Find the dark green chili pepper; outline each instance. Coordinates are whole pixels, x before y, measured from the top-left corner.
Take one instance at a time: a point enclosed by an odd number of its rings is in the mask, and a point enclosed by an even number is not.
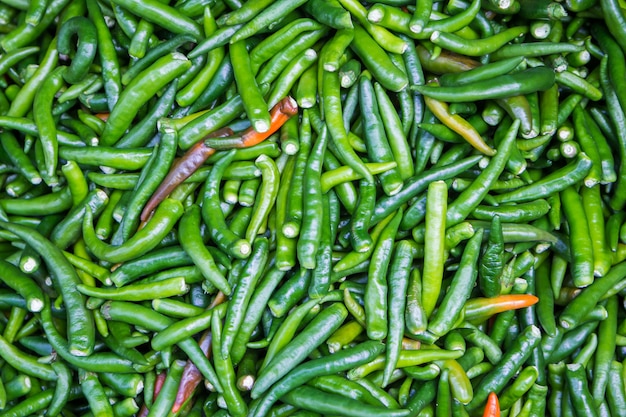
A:
[[[141,106],[145,104],[152,96],[151,91],[153,92],[166,85],[171,81],[188,70],[191,64],[189,60],[183,55],[177,52],[173,52],[161,58],[133,79],[120,95],[119,101],[113,108],[100,138],[103,145],[113,145],[122,137],[125,131],[130,125],[133,119],[137,114]]]
[[[94,60],[97,50],[97,33],[96,28],[90,20],[81,16],[76,16],[67,20],[61,25],[58,35],[57,46],[60,54],[71,55],[71,49],[70,40],[73,34],[78,35],[78,44],[69,68],[64,72],[63,77],[67,83],[74,84],[81,81],[89,71],[89,67]]]
[[[446,223],[447,227],[457,224],[466,218],[473,209],[479,204],[481,199],[487,194],[490,183],[494,181],[502,172],[515,144],[515,139],[520,125],[519,120],[515,120],[507,132],[505,137],[498,148],[496,155],[491,160],[488,166],[482,171],[473,184],[451,203],[447,210]]]
[[[228,307],[226,311],[225,318],[221,340],[221,354],[223,358],[229,358],[231,350],[238,330],[245,319],[246,311],[257,283],[261,276],[268,258],[268,240],[263,238],[258,238],[253,245],[251,253],[242,272],[234,286],[234,290]]]
[[[316,412],[321,411],[325,414],[340,414],[352,417],[358,417],[376,415],[380,415],[384,417],[401,417],[409,415],[409,411],[404,409],[396,410],[392,410],[379,406],[373,406],[336,394],[327,393],[311,387],[301,386],[282,396],[281,400],[293,405]]]
[[[387,336],[387,298],[388,290],[386,277],[395,238],[402,216],[402,210],[398,210],[391,221],[382,231],[373,249],[372,258],[368,272],[369,278],[366,285],[364,306],[365,310],[366,328],[369,337],[374,340],[381,340]]]
[[[86,211],[83,223],[83,234],[90,250],[100,258],[113,262],[121,262],[129,260],[146,253],[157,246],[160,242],[172,229],[177,221],[183,214],[183,209],[182,205],[179,201],[171,199],[166,199],[157,209],[154,215],[146,225],[132,236],[129,240],[122,244],[117,246],[110,245],[102,241],[96,236],[93,224],[93,215],[90,210]]]
[[[292,369],[305,357],[333,332],[338,328],[345,319],[348,313],[344,306],[339,303],[335,303],[325,308],[290,342],[280,351],[277,355],[259,374],[251,393],[253,398],[257,398],[263,393],[275,382],[285,375]]]
[[[343,371],[367,362],[375,357],[382,352],[382,343],[372,341],[368,341],[353,347],[345,349],[333,355],[313,360],[297,367],[280,380],[270,390],[266,392],[261,401],[256,407],[254,411],[255,415],[265,415],[269,408],[276,400],[289,391],[298,386],[302,385],[304,381],[323,375],[332,374]]]
[[[95,329],[93,325],[93,314],[86,308],[84,297],[74,289],[80,282],[75,270],[56,246],[33,229],[13,223],[0,222],[0,226],[18,235],[23,239],[44,258],[52,274],[56,288],[63,296],[63,302],[68,312],[68,337],[70,342],[69,351],[75,356],[88,356],[93,352],[95,341]]]
[[[394,195],[381,198],[377,201],[372,219],[372,224],[376,224],[412,198],[416,196],[427,188],[429,183],[436,180],[444,180],[453,177],[475,165],[482,156],[471,156],[454,164],[438,168],[435,168],[414,176],[406,181],[401,191]]]
[[[388,139],[385,130],[384,123],[378,108],[378,102],[374,90],[374,86],[368,73],[364,73],[360,76],[359,85],[359,100],[361,112],[363,117],[365,133],[364,137],[367,145],[368,155],[372,162],[390,162],[394,161],[394,156]],[[393,195],[400,191],[403,182],[398,169],[394,168],[377,175],[382,185],[384,190],[387,195]]]
[[[498,76],[491,79],[481,81],[477,81],[460,86],[448,87],[422,86],[418,85],[410,87],[420,93],[438,100],[449,102],[460,102],[491,99],[505,98],[514,96],[527,94],[531,92],[546,90],[554,84],[554,71],[545,67],[537,67],[511,74]]]
[[[565,371],[565,375],[567,382],[568,389],[572,403],[576,408],[576,410],[584,410],[585,414],[591,416],[598,416],[595,405],[594,407],[592,396],[589,391],[584,368],[581,364],[567,364]]]
[[[304,268],[313,269],[316,264],[315,258],[321,237],[321,222],[323,218],[323,210],[320,181],[323,157],[326,150],[329,137],[329,131],[324,124],[323,130],[319,134],[315,143],[313,144],[304,175],[303,185],[304,189],[303,202],[303,221],[297,244],[297,252],[298,260]]]
[[[498,392],[505,386],[509,379],[529,357],[533,348],[539,344],[541,336],[540,330],[534,326],[528,326],[515,341],[513,346],[506,351],[498,364],[484,377],[476,388],[473,399],[468,405],[468,410],[476,409],[483,403],[490,392]]]
[[[479,286],[483,294],[487,297],[492,297],[500,294],[501,288],[500,277],[504,270],[504,239],[500,222],[500,217],[496,215],[492,218],[487,247],[480,261],[478,273],[479,273]]]

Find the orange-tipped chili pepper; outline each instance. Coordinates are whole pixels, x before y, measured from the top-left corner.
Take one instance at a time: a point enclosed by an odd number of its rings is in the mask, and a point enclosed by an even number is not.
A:
[[[291,97],[285,97],[270,110],[271,121],[269,130],[261,133],[249,128],[239,135],[235,135],[233,131],[227,127],[218,130],[210,134],[203,140],[195,144],[180,158],[175,162],[167,176],[145,205],[140,217],[141,221],[145,222],[158,205],[162,201],[180,184],[197,170],[206,160],[210,156],[218,150],[249,147],[260,143],[276,131],[292,116],[298,112],[297,102]],[[219,140],[215,138],[226,138]]]
[[[495,392],[491,392],[488,397],[483,414],[483,417],[500,417],[501,413],[499,402],[498,398]]]
[[[275,105],[270,112],[270,117],[271,121],[269,130],[262,132],[258,132],[251,126],[242,133],[232,137],[226,138],[218,138],[212,137],[204,140],[205,145],[216,150],[223,150],[235,148],[244,148],[253,146],[261,142],[266,139],[274,133],[291,117],[297,113],[298,109],[297,102],[291,97],[287,96]]]
[[[510,310],[523,308],[533,305],[538,302],[538,298],[530,294],[511,294],[488,298],[475,298],[468,300],[465,304],[465,320],[472,322],[485,320],[498,313]]]

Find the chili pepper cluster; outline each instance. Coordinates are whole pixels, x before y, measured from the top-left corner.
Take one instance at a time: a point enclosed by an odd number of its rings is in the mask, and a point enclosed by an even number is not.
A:
[[[177,0],[0,0],[0,416],[384,416],[626,416],[626,315],[624,311],[626,280],[626,12],[618,0],[383,0]]]

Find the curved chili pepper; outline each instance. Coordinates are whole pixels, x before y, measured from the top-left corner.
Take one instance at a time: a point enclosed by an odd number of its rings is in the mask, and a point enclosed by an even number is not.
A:
[[[426,105],[441,122],[460,135],[476,149],[486,155],[491,156],[495,155],[495,151],[487,144],[475,128],[458,114],[451,114],[448,108],[448,104],[442,101],[426,96],[424,98]]]
[[[164,199],[180,184],[198,169],[206,160],[210,156],[214,154],[217,150],[249,147],[260,143],[278,130],[289,118],[297,113],[298,109],[296,101],[290,97],[285,97],[270,110],[270,129],[265,132],[257,132],[251,127],[237,135],[228,127],[221,128],[211,133],[203,140],[198,142],[192,147],[180,158],[175,162],[164,180],[145,205],[140,217],[141,221],[145,222],[160,202]],[[227,138],[218,140],[215,138]]]
[[[277,103],[270,111],[270,129],[264,132],[259,132],[250,127],[240,134],[225,138],[222,136],[212,136],[205,138],[204,143],[207,147],[217,150],[225,150],[235,148],[244,148],[256,145],[266,139],[278,130],[287,120],[298,112],[298,108],[296,100],[289,96],[287,96]]]
[[[214,154],[216,150],[208,147],[201,140],[192,147],[181,157],[175,161],[166,177],[153,194],[146,204],[140,216],[141,221],[145,222],[159,203],[163,200],[181,183],[197,170],[206,160],[210,156]],[[230,128],[226,127],[216,130],[208,135],[212,137],[223,137],[230,136],[234,133]]]

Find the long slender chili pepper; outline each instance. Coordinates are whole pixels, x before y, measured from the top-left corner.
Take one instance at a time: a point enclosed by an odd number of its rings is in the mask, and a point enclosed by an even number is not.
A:
[[[145,222],[155,209],[175,188],[192,174],[205,162],[207,158],[215,153],[214,149],[207,147],[202,141],[197,143],[191,148],[180,158],[175,161],[169,172],[161,184],[153,194],[146,204],[140,216],[141,221]],[[233,135],[233,131],[229,128],[225,127],[209,134],[209,136],[222,137]]]
[[[219,149],[243,148],[255,145],[266,139],[275,132],[292,116],[297,113],[298,106],[292,97],[286,97],[273,107],[270,113],[270,129],[265,132],[257,132],[253,128],[249,128],[239,135],[234,136],[234,132],[228,127],[222,128],[211,133],[202,141],[198,142],[174,163],[167,176],[145,205],[140,217],[141,221],[145,222],[160,202],[164,199],[180,184],[192,174],[212,155]],[[216,138],[226,138],[230,139],[217,140]]]

